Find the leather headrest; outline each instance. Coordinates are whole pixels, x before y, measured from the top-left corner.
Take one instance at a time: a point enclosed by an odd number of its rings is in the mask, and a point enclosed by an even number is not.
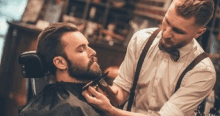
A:
[[[21,64],[22,72],[23,76],[27,78],[43,78],[45,73],[45,70],[43,66],[42,61],[40,57],[36,52],[37,51],[29,51],[22,53],[19,57],[18,62],[19,60],[19,64]]]

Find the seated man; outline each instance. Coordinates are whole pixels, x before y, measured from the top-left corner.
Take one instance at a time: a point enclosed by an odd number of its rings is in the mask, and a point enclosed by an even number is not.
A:
[[[101,73],[101,70],[97,62],[96,53],[93,49],[88,46],[88,40],[84,37],[82,33],[78,31],[77,27],[75,25],[67,23],[57,23],[51,25],[41,32],[38,38],[37,53],[42,59],[43,65],[47,68],[50,73],[54,75],[56,81],[54,84],[50,84],[45,87],[42,92],[32,99],[22,110],[19,115],[22,116],[84,116],[101,116],[106,115],[94,107],[86,103],[84,98],[81,94],[82,92],[82,88],[86,83],[99,77]]]

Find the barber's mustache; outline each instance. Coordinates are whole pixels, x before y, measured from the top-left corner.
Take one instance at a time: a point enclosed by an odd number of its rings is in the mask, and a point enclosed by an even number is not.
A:
[[[165,42],[172,45],[173,43],[174,42],[170,39],[172,38],[163,38]]]
[[[173,44],[173,42],[171,38],[165,38],[163,32],[162,34],[162,38],[166,43]]]

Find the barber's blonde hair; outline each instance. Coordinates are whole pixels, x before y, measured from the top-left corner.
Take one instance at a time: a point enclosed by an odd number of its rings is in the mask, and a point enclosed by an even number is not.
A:
[[[177,14],[187,19],[188,18],[196,17],[195,18],[195,24],[199,26],[205,26],[211,19],[213,15],[214,9],[214,1],[212,0],[176,0],[176,8]]]

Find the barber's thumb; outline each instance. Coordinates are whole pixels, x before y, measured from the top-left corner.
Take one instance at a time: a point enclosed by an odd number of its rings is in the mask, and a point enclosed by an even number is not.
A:
[[[118,91],[118,89],[113,86],[110,86],[111,89],[114,94],[117,95]]]

